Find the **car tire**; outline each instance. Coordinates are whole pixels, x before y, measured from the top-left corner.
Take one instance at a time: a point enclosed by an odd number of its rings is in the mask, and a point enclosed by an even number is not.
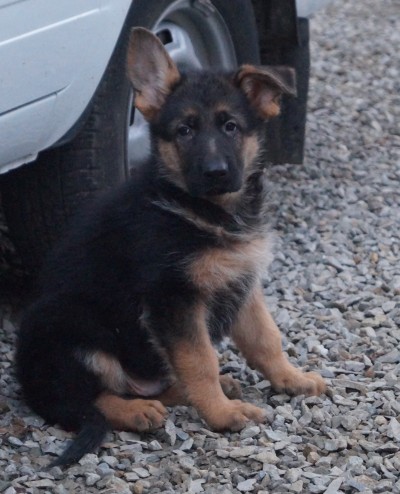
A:
[[[283,163],[302,164],[304,160],[306,133],[307,109],[308,93],[310,70],[309,25],[308,18],[298,18],[297,23],[299,41],[295,44],[286,47],[280,54],[279,64],[291,66],[296,70],[297,92],[297,97],[282,97],[281,113],[278,118],[272,120],[267,124],[266,135],[267,160],[275,164]],[[262,63],[266,64],[271,63],[268,54],[262,51]]]
[[[305,138],[309,76],[310,72],[309,21],[305,18],[297,17],[296,0],[282,0],[278,2],[271,0],[251,0],[257,21],[261,63],[265,65],[285,65],[295,68],[297,84],[296,83],[297,94],[295,98],[286,95],[282,96],[281,113],[278,117],[270,121],[266,127],[266,137],[265,156],[268,162],[299,164],[303,163]]]
[[[85,114],[85,120],[78,125],[79,131],[69,142],[41,153],[35,162],[21,167],[4,175],[1,181],[2,202],[11,237],[26,269],[32,273],[36,272],[50,247],[60,236],[70,221],[84,206],[100,193],[127,179],[129,175],[127,146],[130,105],[132,99],[131,90],[124,71],[128,37],[131,27],[138,26],[152,28],[165,12],[178,2],[170,0],[134,0],[112,57],[96,92]],[[186,2],[188,6],[198,4],[196,8],[209,10],[209,14],[221,17],[226,27],[235,51],[237,63],[259,63],[258,41],[254,16],[251,4],[240,0],[213,0]]]

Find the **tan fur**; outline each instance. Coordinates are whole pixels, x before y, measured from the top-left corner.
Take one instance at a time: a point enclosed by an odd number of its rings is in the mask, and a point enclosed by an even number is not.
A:
[[[236,205],[240,200],[244,192],[243,188],[238,191],[213,196],[209,198],[209,201],[220,206],[230,213],[234,213]]]
[[[187,188],[183,178],[181,167],[181,161],[177,147],[174,142],[170,142],[160,139],[158,139],[157,145],[164,164],[160,171],[166,175],[172,182],[184,190],[188,189]]]
[[[140,28],[135,28],[131,33],[128,46],[127,63],[127,72],[130,80],[135,91],[135,106],[144,116],[147,120],[151,121],[155,119],[166,98],[175,84],[180,80],[180,74],[175,64],[166,51],[160,40],[146,29]]]
[[[233,119],[242,126],[244,126],[246,122],[242,114],[241,116],[240,112],[235,112],[233,108],[228,104],[224,102],[218,102],[214,108],[214,114],[216,115],[221,114],[225,114],[229,116],[229,117]]]
[[[188,118],[188,117],[197,118],[199,115],[199,113],[197,109],[193,107],[188,107],[184,109],[182,113],[182,116]]]
[[[89,352],[80,356],[80,358],[86,367],[97,375],[100,376],[103,384],[108,389],[120,394],[127,393],[129,388],[129,378],[124,371],[117,359],[101,351],[94,352]]]
[[[282,351],[281,338],[279,330],[273,320],[266,307],[261,286],[257,286],[241,309],[232,330],[232,337],[240,350],[250,365],[260,371],[276,390],[293,394],[317,395],[325,391],[325,383],[319,375],[311,372],[306,374],[291,365]]]
[[[95,402],[96,407],[101,411],[110,423],[113,428],[120,430],[147,431],[161,427],[164,421],[167,411],[159,401],[155,400],[132,399],[128,400],[109,393],[104,393],[99,396]]]
[[[295,79],[295,75],[294,70],[288,67],[280,67],[268,66],[258,67],[245,64],[240,67],[235,77],[235,81],[246,95],[252,105],[257,111],[262,118],[269,119],[279,115],[280,111],[280,97],[283,93],[294,95],[296,94]]]
[[[219,372],[218,361],[210,340],[206,324],[206,307],[200,303],[191,312],[192,320],[187,322],[193,326],[189,334],[192,338],[180,340],[176,343],[171,351],[170,360],[178,379],[184,387],[189,400],[194,406],[198,406],[202,409],[208,406],[213,397],[216,401],[220,400],[225,401],[219,381]]]
[[[176,382],[159,395],[155,396],[154,399],[158,400],[166,406],[178,406],[182,405],[186,406],[190,405],[189,399],[185,390],[181,384]],[[242,397],[240,383],[227,374],[219,376],[220,385],[226,397],[230,399],[238,399]]]
[[[232,110],[231,106],[224,102],[218,102],[215,107],[214,110],[215,114],[219,114],[217,113],[223,114],[221,113],[231,114]]]
[[[86,367],[101,378],[103,384],[108,390],[118,394],[128,394],[142,396],[153,396],[159,393],[169,385],[168,380],[150,381],[133,377],[127,374],[122,367],[119,361],[114,357],[102,351],[81,353],[78,357]]]
[[[171,349],[170,360],[178,380],[182,384],[189,403],[193,405],[201,415],[213,429],[220,430],[226,429],[235,430],[241,429],[249,419],[259,422],[264,420],[264,414],[262,410],[252,405],[236,400],[229,400],[224,394],[220,384],[218,359],[212,346],[206,325],[206,308],[199,304],[194,311],[191,330],[191,339],[180,339]]]
[[[278,116],[280,112],[279,99],[279,95],[275,95],[270,91],[264,91],[262,82],[252,79],[254,78],[244,77],[241,86],[243,91],[251,101],[253,106],[257,109],[258,112],[263,118],[268,119]]]
[[[244,164],[245,172],[248,171],[251,166],[256,160],[259,156],[261,147],[258,137],[255,135],[251,135],[249,136],[244,136],[242,146],[242,159]]]
[[[177,117],[173,118],[172,119],[168,124],[168,127],[172,129],[177,128],[179,124],[181,124],[188,119],[188,120],[195,119],[199,117],[198,111],[194,108],[193,107],[183,108],[182,110]]]
[[[200,253],[196,258],[192,260],[188,267],[188,273],[193,283],[204,293],[210,294],[226,286],[231,282],[236,280],[245,274],[253,274],[259,277],[266,267],[270,259],[270,247],[265,238],[259,238],[248,242],[237,242],[225,248],[222,247],[210,248]]]
[[[176,382],[172,385],[162,393],[154,397],[156,400],[160,401],[163,405],[168,407],[181,406],[189,406],[190,404],[188,398],[184,389],[180,383]]]

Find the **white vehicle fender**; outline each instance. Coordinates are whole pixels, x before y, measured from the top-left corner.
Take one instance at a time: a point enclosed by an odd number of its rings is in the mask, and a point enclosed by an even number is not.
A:
[[[0,58],[1,62],[0,77],[0,173],[34,159],[39,152],[51,146],[62,138],[77,122],[89,104],[104,73],[122,29],[131,4],[130,0],[16,0],[0,0]]]

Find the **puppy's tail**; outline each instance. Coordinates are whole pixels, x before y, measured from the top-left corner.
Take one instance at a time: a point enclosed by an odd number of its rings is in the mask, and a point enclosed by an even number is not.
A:
[[[79,461],[82,456],[95,450],[100,446],[111,427],[107,420],[102,413],[93,407],[93,408],[86,416],[79,432],[70,444],[58,458],[49,465],[49,469],[54,466],[66,466]]]

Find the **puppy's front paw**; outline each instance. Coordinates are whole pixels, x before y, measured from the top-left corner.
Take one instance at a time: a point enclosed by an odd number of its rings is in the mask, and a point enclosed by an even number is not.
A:
[[[251,404],[243,402],[239,400],[232,400],[220,408],[217,415],[212,417],[204,417],[212,429],[220,431],[225,430],[238,431],[244,428],[250,420],[251,421],[258,423],[264,422],[266,418],[266,414],[264,410]]]
[[[292,367],[290,364],[280,371],[274,372],[274,374],[269,377],[272,387],[277,391],[286,393],[290,395],[299,395],[303,394],[307,396],[315,395],[319,395],[326,390],[326,386],[325,382],[321,376],[314,372],[303,372],[299,369]]]

